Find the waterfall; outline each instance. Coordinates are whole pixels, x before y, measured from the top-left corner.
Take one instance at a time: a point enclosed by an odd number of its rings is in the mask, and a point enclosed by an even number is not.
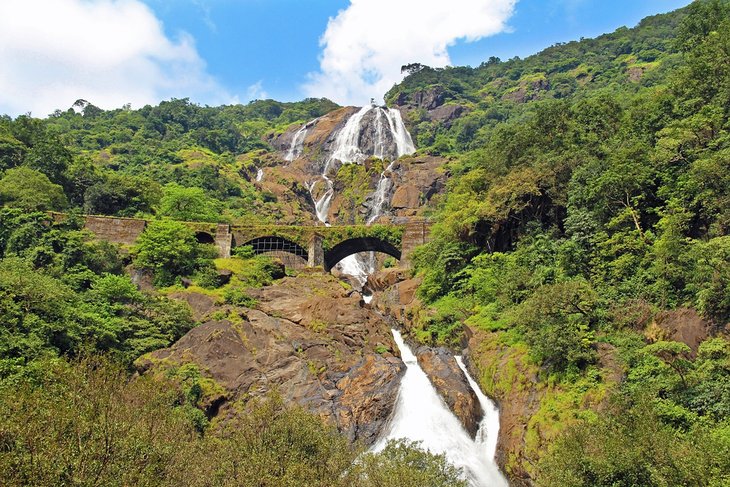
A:
[[[461,356],[454,356],[457,363],[466,376],[470,386],[475,393],[478,399],[484,413],[484,417],[480,423],[479,428],[476,434],[476,442],[481,443],[485,448],[485,453],[488,458],[494,458],[496,454],[498,435],[500,425],[499,420],[499,411],[494,403],[483,393],[474,379],[470,376]]]
[[[376,221],[383,213],[383,208],[389,195],[392,184],[386,173],[391,170],[393,163],[392,163],[380,174],[380,178],[376,190],[371,197],[372,198],[370,207],[368,213],[367,224],[369,225]]]
[[[294,135],[289,150],[285,156],[285,160],[290,162],[295,160],[297,158],[303,153],[304,143],[308,129],[315,122],[313,121],[302,126]]]
[[[264,174],[263,169],[259,168],[258,167],[257,172],[255,179],[256,182],[261,182],[263,179]]]
[[[335,139],[332,152],[325,166],[327,168],[332,162],[337,161],[344,163],[358,163],[363,161],[367,156],[361,151],[360,146],[361,122],[366,113],[374,108],[370,106],[365,106],[350,117]]]
[[[310,183],[309,190],[315,205],[317,219],[329,226],[328,215],[334,195],[334,186],[328,175],[336,163],[360,163],[371,156],[383,159],[392,154],[396,158],[415,153],[415,147],[398,110],[371,105],[363,107],[349,117],[345,124],[335,137],[330,155],[325,161],[320,178],[326,185],[326,189],[318,198],[314,198],[314,190],[318,181]],[[345,258],[337,266],[341,272],[352,276],[363,286],[368,275],[375,271],[375,252],[369,252],[366,256],[356,255]],[[386,174],[392,168],[392,162],[381,174],[376,190],[370,197],[371,202],[366,221],[368,225],[377,220],[382,214],[393,184]],[[294,136],[287,160],[293,160],[302,150],[296,148],[301,131],[307,129],[305,125]],[[372,147],[364,147],[362,141],[363,135],[367,130],[372,136]],[[371,126],[363,125],[365,119]],[[301,141],[305,138],[302,134]]]
[[[407,369],[402,379],[395,409],[389,428],[373,448],[373,452],[382,450],[389,439],[403,438],[421,442],[421,447],[427,449],[433,453],[443,453],[451,463],[463,469],[471,487],[500,487],[508,485],[494,460],[499,423],[497,410],[491,402],[479,389],[464,367],[461,360],[457,357],[457,362],[465,373],[485,412],[484,418],[480,424],[476,439],[472,439],[455,416],[444,403],[419,365],[415,356],[406,344],[398,331],[392,329],[393,335]]]

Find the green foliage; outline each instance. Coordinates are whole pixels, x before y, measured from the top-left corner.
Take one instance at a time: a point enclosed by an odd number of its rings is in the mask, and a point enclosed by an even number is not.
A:
[[[63,210],[68,204],[62,187],[51,182],[46,175],[38,171],[24,167],[8,169],[0,181],[0,203],[13,207],[21,208],[28,211]]]
[[[373,487],[385,485],[396,487],[424,486],[435,487],[467,487],[467,483],[462,477],[462,472],[448,463],[444,455],[436,455],[418,448],[418,443],[410,442],[403,440],[390,440],[382,451],[376,454],[367,453],[358,460],[359,466],[364,472],[361,476],[359,485],[363,487]]]
[[[699,424],[686,434],[678,434],[663,424],[645,402],[630,408],[619,406],[592,424],[582,424],[572,429],[556,443],[549,456],[541,462],[538,486],[656,486],[677,485],[700,486],[721,486],[727,481],[730,467],[726,453],[730,447],[730,435],[727,426],[715,431]]]
[[[199,370],[193,366],[181,366],[168,379],[143,376],[130,380],[124,370],[103,359],[89,358],[73,363],[45,361],[35,376],[0,386],[0,437],[3,441],[3,452],[0,458],[4,486],[79,484],[179,486],[295,486],[334,487],[382,485],[383,479],[396,486],[466,486],[455,468],[447,464],[443,456],[432,455],[404,442],[389,444],[384,452],[362,454],[362,450],[316,416],[296,407],[288,408],[275,396],[249,404],[228,422],[207,426],[204,414],[193,406],[200,398],[204,387]]]
[[[33,368],[35,363],[45,357],[77,356],[86,352],[105,351],[128,365],[141,354],[171,344],[194,326],[188,309],[180,304],[141,293],[127,276],[121,275],[122,265],[118,250],[108,244],[90,241],[84,233],[75,229],[73,221],[51,226],[45,214],[25,214],[19,210],[1,209],[0,216],[0,320],[3,324],[0,330],[0,383]]]
[[[195,187],[191,188],[186,188],[172,183],[165,186],[163,196],[160,202],[158,214],[171,219],[185,221],[201,221],[216,222],[220,221],[219,210],[216,203],[206,195],[203,189]]]
[[[162,286],[172,284],[177,277],[190,275],[197,269],[210,264],[211,259],[214,251],[208,251],[203,244],[198,244],[193,231],[184,224],[176,221],[154,221],[149,224],[138,240],[132,251],[134,258],[135,266],[153,271],[156,283]]]

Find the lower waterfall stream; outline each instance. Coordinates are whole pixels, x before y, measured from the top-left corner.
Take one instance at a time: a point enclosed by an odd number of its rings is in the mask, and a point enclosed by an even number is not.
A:
[[[465,369],[461,357],[457,357],[457,362],[465,373],[484,410],[484,415],[475,439],[471,438],[459,421],[439,396],[425,373],[418,364],[417,359],[397,330],[392,330],[394,338],[401,353],[401,357],[407,368],[401,382],[398,398],[390,424],[372,450],[379,451],[384,448],[388,440],[402,438],[419,442],[421,447],[435,453],[443,453],[451,463],[462,469],[471,487],[506,487],[508,483],[500,471],[494,459],[499,427],[499,414],[495,406],[481,391]]]

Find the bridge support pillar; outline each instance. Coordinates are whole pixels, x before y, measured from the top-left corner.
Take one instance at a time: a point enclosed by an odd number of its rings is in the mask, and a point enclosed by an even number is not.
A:
[[[308,250],[308,260],[307,267],[319,267],[324,266],[323,236],[315,233],[309,241]]]
[[[232,235],[230,225],[226,224],[218,224],[216,228],[215,241],[216,246],[218,251],[219,257],[224,258],[231,258]]]
[[[430,239],[430,230],[431,224],[424,220],[412,221],[406,224],[402,238],[400,267],[409,268],[411,267],[411,256],[414,249],[418,246],[427,243]]]

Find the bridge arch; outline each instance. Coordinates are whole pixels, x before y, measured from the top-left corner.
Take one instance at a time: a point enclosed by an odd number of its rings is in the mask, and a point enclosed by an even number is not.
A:
[[[256,254],[262,254],[277,255],[281,257],[287,267],[298,268],[306,266],[308,259],[308,251],[296,243],[283,237],[270,235],[255,238],[244,243],[243,246],[251,246]]]
[[[199,231],[195,233],[195,237],[198,243],[203,244],[215,244],[215,237],[209,233],[204,231]]]
[[[324,269],[328,272],[339,262],[343,259],[349,256],[360,252],[373,251],[385,253],[399,260],[401,259],[401,250],[389,242],[376,237],[359,237],[342,241],[324,254]]]

